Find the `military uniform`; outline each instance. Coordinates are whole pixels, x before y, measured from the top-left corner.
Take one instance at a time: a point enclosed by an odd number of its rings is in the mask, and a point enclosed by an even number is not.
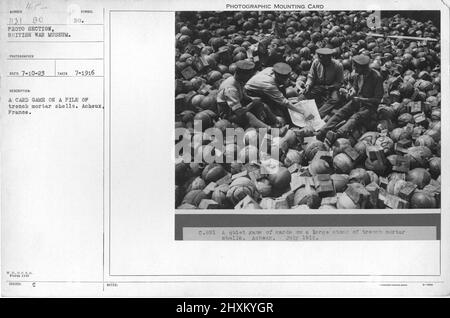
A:
[[[250,96],[256,97],[260,97],[264,103],[265,103],[270,107],[270,111],[275,115],[284,117],[289,121],[290,117],[286,106],[291,105],[288,99],[284,95],[284,89],[276,82],[275,73],[277,73],[286,76],[291,72],[290,66],[284,63],[277,63],[272,67],[268,67],[256,74],[246,83],[245,88],[246,93]]]
[[[319,108],[319,113],[322,118],[326,117],[331,111],[339,106],[340,101],[339,90],[344,80],[343,71],[343,67],[341,63],[333,59],[331,59],[330,63],[325,66],[317,59],[312,63],[308,76],[306,84],[311,87],[309,91],[305,96],[308,99],[314,99]],[[334,52],[327,48],[323,48],[316,50],[317,54],[330,55]],[[325,89],[324,86],[334,86],[330,89]]]
[[[244,83],[237,80],[235,76],[231,76],[224,80],[220,85],[216,99],[218,107],[219,117],[230,121],[242,127],[246,127],[249,126],[259,128],[267,128],[268,124],[272,124],[275,118],[271,118],[266,114],[263,103],[255,103],[251,109],[247,110],[245,107],[253,101],[244,91]],[[240,61],[236,63],[238,68],[245,71],[249,71],[253,69],[254,63],[247,61]]]
[[[339,135],[344,135],[350,132],[355,126],[367,123],[369,121],[376,120],[376,114],[377,108],[384,94],[382,76],[376,70],[369,68],[366,74],[354,74],[352,82],[352,86],[355,92],[355,96],[359,97],[372,99],[372,101],[361,101],[352,99],[340,109],[332,116],[321,130],[322,135],[327,131],[336,131],[336,126],[343,121],[346,121],[342,127],[337,131]],[[370,59],[367,57],[356,56],[353,61],[362,65],[368,65]]]

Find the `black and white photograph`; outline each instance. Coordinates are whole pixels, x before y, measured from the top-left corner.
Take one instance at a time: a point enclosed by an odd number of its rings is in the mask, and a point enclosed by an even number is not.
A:
[[[441,187],[441,50],[440,11],[180,11],[175,13],[175,206],[179,210],[210,209],[431,209],[440,207]]]

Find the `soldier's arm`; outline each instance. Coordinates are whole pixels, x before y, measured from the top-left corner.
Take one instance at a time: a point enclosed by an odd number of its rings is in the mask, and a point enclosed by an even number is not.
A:
[[[370,98],[365,98],[361,97],[357,98],[361,101],[369,103],[373,105],[377,105],[380,104],[384,94],[383,82],[381,77],[377,77],[375,82],[374,85],[374,96]]]
[[[311,66],[309,72],[307,76],[307,80],[305,86],[305,87],[309,88],[313,86],[316,76],[315,68],[316,64],[316,61],[314,61]]]
[[[337,89],[341,87],[344,81],[344,77],[343,68],[341,64],[339,64],[337,68],[335,78],[335,82],[331,85],[330,85],[326,88],[333,89]]]
[[[246,106],[243,106],[248,110],[249,110],[256,104],[262,102],[261,98],[259,97],[252,97],[248,96],[245,90],[243,92],[243,97],[241,101],[241,104]]]
[[[241,103],[244,105],[246,105],[252,102],[254,99],[248,96],[245,92],[244,90],[243,95],[243,97]]]
[[[239,113],[243,108],[238,90],[234,88],[227,88],[224,92],[224,96],[226,100],[226,102],[230,108],[232,112]]]
[[[293,106],[291,102],[286,98],[276,86],[273,86],[266,88],[264,92],[273,102],[282,107],[285,107],[294,111],[301,113],[303,113],[302,111]]]

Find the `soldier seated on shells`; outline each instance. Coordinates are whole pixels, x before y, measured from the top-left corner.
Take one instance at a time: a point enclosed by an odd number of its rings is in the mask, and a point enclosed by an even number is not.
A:
[[[353,63],[355,71],[352,81],[352,86],[347,97],[349,101],[337,111],[319,131],[316,138],[322,140],[326,137],[331,144],[338,138],[343,137],[347,137],[355,127],[363,125],[368,125],[372,120],[376,120],[377,109],[383,97],[384,92],[383,87],[383,80],[379,72],[369,67],[370,59],[367,55],[358,55],[353,58]],[[337,125],[344,121],[346,122],[341,127],[337,128]]]
[[[295,107],[285,96],[285,87],[290,81],[289,76],[292,70],[288,64],[284,63],[277,63],[271,67],[267,67],[249,79],[245,86],[245,91],[249,96],[261,98],[263,102],[269,106],[268,114],[270,114],[271,120],[276,120],[278,126],[281,126],[283,122],[290,123],[291,121],[288,109],[301,113],[303,112]]]
[[[275,116],[270,110],[268,106],[263,103],[259,97],[249,97],[244,90],[245,83],[251,78],[254,73],[255,65],[253,62],[246,60],[241,60],[235,63],[237,67],[234,75],[229,77],[224,81],[220,85],[217,96],[217,103],[220,118],[225,119],[241,127],[245,128],[249,127],[270,129],[273,126],[279,127],[280,126]],[[283,130],[288,129],[284,126]]]
[[[314,99],[319,109],[319,113],[322,119],[329,115],[332,110],[340,106],[340,97],[339,90],[343,84],[344,78],[343,65],[336,60],[332,59],[333,50],[329,48],[320,48],[316,50],[318,58],[314,60],[309,71],[306,84],[305,83],[304,97],[307,99]]]

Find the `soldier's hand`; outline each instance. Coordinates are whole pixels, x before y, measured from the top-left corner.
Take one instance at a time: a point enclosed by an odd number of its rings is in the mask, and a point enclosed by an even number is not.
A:
[[[308,94],[311,88],[311,86],[309,85],[305,85],[305,91],[304,89],[303,94]]]
[[[353,88],[354,87],[350,88],[348,92],[348,96],[351,97],[355,95],[356,93],[355,89]]]
[[[276,118],[275,127],[277,128],[281,128],[284,124],[284,123],[280,118]]]

